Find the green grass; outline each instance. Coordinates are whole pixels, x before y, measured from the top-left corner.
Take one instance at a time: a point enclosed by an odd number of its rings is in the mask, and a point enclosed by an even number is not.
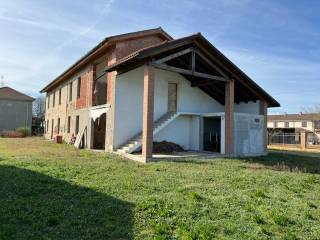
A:
[[[116,156],[76,150],[71,146],[55,144],[36,138],[24,139],[0,139],[0,239],[214,239],[320,239],[320,157],[310,157],[276,154],[258,158],[197,160],[190,159],[180,162],[158,162],[145,165],[122,159]]]

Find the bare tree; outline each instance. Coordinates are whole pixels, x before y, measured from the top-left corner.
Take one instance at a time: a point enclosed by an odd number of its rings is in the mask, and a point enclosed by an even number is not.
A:
[[[305,113],[320,113],[320,104],[317,104],[311,107],[306,107],[302,108],[302,112]]]
[[[45,98],[44,96],[40,96],[36,98],[33,103],[33,113],[34,117],[36,117],[42,120],[44,120],[45,116]]]

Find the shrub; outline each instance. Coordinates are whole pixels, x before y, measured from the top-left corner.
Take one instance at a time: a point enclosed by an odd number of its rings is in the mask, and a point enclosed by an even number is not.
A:
[[[23,137],[23,134],[19,132],[13,131],[3,131],[1,132],[0,133],[0,137],[7,138],[19,138]]]
[[[21,133],[23,137],[30,136],[30,129],[25,127],[20,127],[16,129],[16,132]]]

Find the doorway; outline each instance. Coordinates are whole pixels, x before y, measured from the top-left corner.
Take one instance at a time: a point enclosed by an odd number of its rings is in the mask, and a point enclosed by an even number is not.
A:
[[[221,153],[221,117],[204,117],[203,120],[203,150],[206,151]]]
[[[168,83],[168,112],[176,112],[177,110],[177,84],[175,83]]]
[[[105,149],[105,141],[106,123],[106,112],[99,117],[99,118],[95,120],[93,125],[94,125],[93,144],[93,149]]]

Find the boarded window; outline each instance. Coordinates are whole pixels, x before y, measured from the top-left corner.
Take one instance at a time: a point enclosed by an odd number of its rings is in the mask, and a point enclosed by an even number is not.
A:
[[[55,105],[55,92],[53,92],[53,98],[52,107],[56,106]]]
[[[57,132],[59,135],[60,131],[60,118],[58,118],[57,125]]]
[[[75,130],[75,134],[78,134],[79,130],[79,116],[80,115],[76,116],[76,121]]]
[[[70,82],[69,85],[69,101],[72,101],[72,82]]]
[[[72,116],[68,116],[67,130],[67,133],[70,133],[71,117]]]
[[[77,83],[77,98],[80,98],[81,92],[81,77],[79,77]]]
[[[62,91],[60,87],[59,92],[59,105],[61,105],[61,93]]]

